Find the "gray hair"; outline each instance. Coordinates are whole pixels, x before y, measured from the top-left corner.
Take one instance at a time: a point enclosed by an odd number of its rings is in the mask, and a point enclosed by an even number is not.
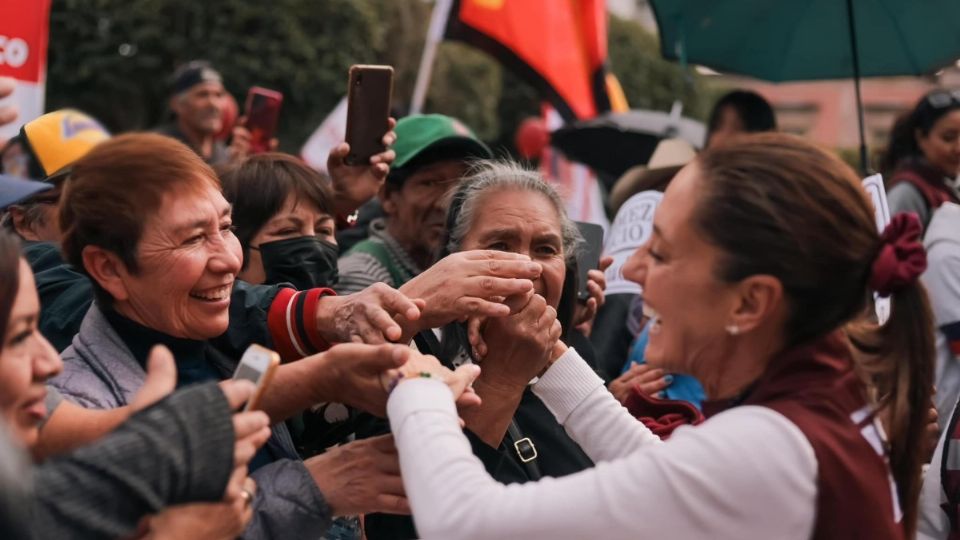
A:
[[[502,160],[481,160],[472,162],[467,174],[459,183],[455,189],[448,219],[449,231],[449,239],[446,248],[449,253],[460,251],[465,237],[474,225],[479,200],[486,194],[504,190],[513,190],[530,192],[540,194],[550,201],[559,216],[564,255],[567,261],[573,260],[583,240],[576,225],[567,215],[563,201],[555,189],[536,171],[528,169],[513,161],[504,159]]]

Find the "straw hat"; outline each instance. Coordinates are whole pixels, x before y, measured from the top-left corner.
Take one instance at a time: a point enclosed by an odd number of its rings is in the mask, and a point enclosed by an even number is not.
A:
[[[677,138],[668,138],[659,142],[647,164],[633,167],[629,169],[619,178],[611,191],[610,198],[611,209],[615,213],[623,203],[633,195],[642,191],[654,190],[663,191],[676,173],[695,158],[697,152],[692,145],[685,140]]]

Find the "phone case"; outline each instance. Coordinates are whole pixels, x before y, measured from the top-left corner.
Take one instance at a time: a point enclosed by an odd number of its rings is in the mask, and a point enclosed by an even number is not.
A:
[[[352,165],[360,165],[368,163],[371,157],[386,150],[382,142],[383,136],[387,133],[389,125],[389,116],[392,97],[393,70],[392,66],[366,65],[355,65],[350,68],[349,75],[347,123],[346,130],[346,140],[350,146],[350,151],[345,161]]]
[[[598,268],[603,248],[603,227],[592,223],[575,222],[580,232],[584,239],[584,244],[577,253],[578,277],[578,300],[585,301],[590,297],[587,288],[588,274],[589,270]]]
[[[243,410],[247,411],[259,409],[261,400],[266,389],[270,384],[275,373],[280,363],[280,357],[276,352],[253,343],[245,352],[232,378],[248,380],[256,384],[256,389]],[[266,366],[260,371],[248,357],[252,353],[266,357]],[[251,376],[251,373],[259,373],[259,376]]]
[[[270,151],[270,140],[275,136],[284,94],[279,92],[255,86],[249,89],[245,105],[246,127],[251,133],[251,153],[259,153]]]

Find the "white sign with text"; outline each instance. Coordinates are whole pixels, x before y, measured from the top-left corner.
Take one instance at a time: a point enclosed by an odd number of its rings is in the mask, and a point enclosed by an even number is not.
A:
[[[862,184],[869,196],[873,205],[875,212],[875,219],[878,231],[882,232],[891,219],[885,188],[883,181],[882,175],[876,174],[863,179]],[[889,319],[891,308],[891,302],[889,297],[885,298],[881,298],[874,293],[875,309],[879,324],[883,325]]]
[[[663,197],[662,193],[655,191],[646,191],[634,195],[623,204],[616,215],[607,237],[604,251],[605,255],[612,256],[614,260],[612,264],[606,271],[607,286],[606,294],[642,294],[641,286],[623,277],[623,266],[633,253],[649,239],[653,228],[653,217],[656,209]]]

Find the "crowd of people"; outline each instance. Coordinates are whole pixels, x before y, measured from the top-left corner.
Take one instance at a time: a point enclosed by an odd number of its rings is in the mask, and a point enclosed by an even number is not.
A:
[[[640,191],[662,192],[650,239],[633,253],[621,273],[643,293],[606,295],[607,256],[583,274],[577,263],[584,241],[555,187],[534,169],[497,154],[455,118],[431,113],[390,120],[383,151],[361,165],[347,163],[349,144],[331,150],[326,174],[277,149],[254,154],[244,123],[224,127],[224,83],[212,65],[197,60],[177,69],[170,86],[171,123],[153,131],[111,135],[93,117],[67,108],[29,120],[0,150],[0,427],[0,529],[4,538],[488,539],[497,538],[946,538],[960,535],[960,466],[954,460],[960,390],[960,192],[960,92],[932,91],[897,123],[883,162],[892,219],[882,229],[858,174],[834,154],[795,136],[778,133],[773,108],[757,93],[735,90],[715,104],[702,152],[681,139],[665,139],[646,167],[626,172],[610,192],[612,210]],[[275,350],[283,359],[252,412],[243,409],[255,387],[232,377],[245,350],[254,343]],[[889,316],[879,321],[873,304],[890,300]]]

